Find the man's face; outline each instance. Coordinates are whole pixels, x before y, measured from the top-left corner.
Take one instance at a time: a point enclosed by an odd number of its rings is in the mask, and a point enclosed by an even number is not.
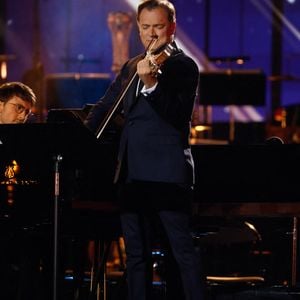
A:
[[[172,37],[175,31],[176,25],[175,23],[169,21],[167,11],[161,7],[150,10],[146,9],[146,8],[141,11],[139,18],[138,24],[140,36],[142,42],[145,48],[147,48],[151,40],[155,37],[159,38],[158,39],[153,49],[154,50],[167,43],[169,43],[172,41]]]
[[[31,111],[32,106],[29,102],[25,101],[20,98],[16,96],[14,96],[6,102],[1,102],[0,100],[0,124],[20,123],[24,123],[27,119],[27,118]]]

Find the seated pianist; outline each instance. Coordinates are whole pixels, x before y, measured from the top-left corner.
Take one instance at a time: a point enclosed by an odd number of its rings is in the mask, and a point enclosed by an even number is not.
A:
[[[25,123],[28,119],[31,114],[32,109],[36,103],[36,96],[33,91],[30,87],[20,82],[9,82],[1,85],[0,88],[0,124],[14,124]]]
[[[21,229],[17,230],[14,226],[12,230],[5,226],[4,225],[1,229],[1,234],[0,241],[1,245],[0,252],[0,264],[1,294],[1,299],[11,299],[22,300],[28,299],[35,300],[39,299],[37,291],[41,253],[41,241]],[[32,110],[36,104],[37,100],[36,95],[30,87],[20,82],[8,82],[0,85],[0,124],[22,124],[27,123],[32,116]],[[8,221],[1,215],[1,226],[6,224],[5,221]]]

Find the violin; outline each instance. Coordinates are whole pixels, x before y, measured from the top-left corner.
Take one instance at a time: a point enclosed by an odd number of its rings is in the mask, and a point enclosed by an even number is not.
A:
[[[162,74],[160,69],[162,65],[171,55],[175,49],[171,44],[167,44],[154,51],[153,50],[154,45],[157,41],[157,38],[152,39],[147,48],[145,58],[148,59],[151,70],[151,75],[156,77],[158,74]],[[103,120],[96,132],[97,140],[101,137],[105,129],[122,102],[125,95],[132,84],[137,77],[137,72],[135,72],[129,81],[128,85],[123,89],[119,96],[110,109],[108,113]]]
[[[165,45],[164,45],[152,53],[152,49],[155,44],[157,40],[158,39],[153,39],[150,43],[146,52],[146,57],[145,57],[149,62],[150,67],[152,76],[156,76],[155,77],[159,74],[161,74],[161,72],[160,68],[165,61],[169,58],[175,49],[170,43]]]

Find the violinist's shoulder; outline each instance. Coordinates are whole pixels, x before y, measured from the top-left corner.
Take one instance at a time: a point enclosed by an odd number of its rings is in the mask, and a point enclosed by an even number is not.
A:
[[[196,71],[198,71],[198,67],[196,63],[193,58],[192,58],[179,49],[177,53],[174,55],[170,57],[171,58],[166,61],[168,62],[169,60],[170,64],[174,64],[176,66],[181,69],[193,69]]]

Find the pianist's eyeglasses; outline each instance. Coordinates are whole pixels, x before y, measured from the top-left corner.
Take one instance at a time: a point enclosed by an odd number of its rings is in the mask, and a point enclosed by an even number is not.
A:
[[[26,109],[23,105],[15,103],[8,102],[8,104],[10,104],[14,106],[15,107],[15,111],[19,114],[20,114],[24,112],[25,112],[25,114],[26,116],[30,114],[31,112],[31,110],[30,109]]]

